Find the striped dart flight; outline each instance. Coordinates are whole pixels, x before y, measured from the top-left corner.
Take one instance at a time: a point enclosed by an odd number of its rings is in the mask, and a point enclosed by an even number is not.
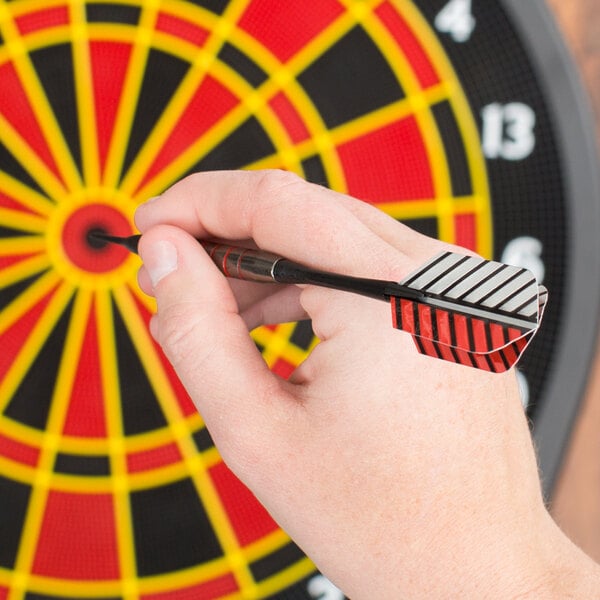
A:
[[[510,369],[517,361],[539,327],[548,297],[546,287],[538,285],[531,271],[501,263],[450,252],[443,252],[401,281],[400,284],[423,294],[419,300],[391,296],[394,326],[412,334],[418,350],[427,355],[493,372],[500,372]]]

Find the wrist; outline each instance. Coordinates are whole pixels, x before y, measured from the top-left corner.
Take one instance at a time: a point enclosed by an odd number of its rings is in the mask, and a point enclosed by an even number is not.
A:
[[[574,600],[591,600],[595,598],[600,598],[600,566],[589,557],[566,536],[551,519],[548,514],[547,534],[541,539],[542,545],[536,556],[532,557],[537,564],[531,570],[533,576],[525,588],[512,596],[516,600],[524,600],[544,598],[549,600],[567,598]]]
[[[491,539],[484,534],[479,539],[479,543],[468,542],[469,550],[454,546],[455,554],[446,555],[446,560],[433,561],[429,569],[419,567],[417,576],[405,578],[401,584],[389,576],[381,580],[382,585],[377,597],[394,599],[405,596],[407,581],[415,596],[409,593],[406,597],[453,598],[498,600],[557,600],[567,598],[574,600],[600,600],[600,566],[569,540],[544,510],[544,514],[540,518],[541,524],[537,528],[532,521],[520,530],[497,532]],[[452,544],[442,535],[439,544],[452,549]]]
[[[367,545],[359,567],[354,570],[356,578],[348,574],[323,571],[354,600],[412,598],[449,598],[499,600],[548,600],[565,597],[588,600],[594,597],[588,593],[572,594],[573,590],[590,589],[586,582],[593,579],[595,568],[569,541],[553,524],[536,527],[531,519],[510,519],[496,515],[485,526],[479,518],[470,523],[456,522],[439,529],[434,539],[407,540],[401,535],[397,539],[401,540],[378,549],[376,543]]]
[[[558,527],[545,510],[539,527],[525,530],[519,536],[518,532],[506,546],[504,552],[497,552],[490,569],[482,569],[482,576],[474,579],[479,587],[472,596],[467,594],[462,597],[485,598],[491,600],[557,600],[567,598],[574,600],[585,600],[600,599],[600,567],[570,540]]]

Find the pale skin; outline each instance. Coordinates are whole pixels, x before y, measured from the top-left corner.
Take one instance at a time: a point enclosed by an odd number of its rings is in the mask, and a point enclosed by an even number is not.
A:
[[[150,328],[178,372],[227,464],[255,494],[281,526],[332,581],[354,600],[426,598],[600,598],[600,568],[564,536],[548,515],[541,494],[535,455],[513,372],[497,375],[419,355],[409,335],[392,328],[390,309],[386,303],[324,288],[256,284],[225,279],[193,237],[229,240],[239,245],[251,244],[315,267],[353,275],[399,280],[445,247],[441,242],[424,237],[362,202],[308,183],[286,172],[206,172],[188,177],[137,210],[135,220],[141,234],[139,283],[145,292],[156,297],[158,309]],[[292,321],[309,317],[321,342],[287,382],[269,371],[248,333],[260,324]]]

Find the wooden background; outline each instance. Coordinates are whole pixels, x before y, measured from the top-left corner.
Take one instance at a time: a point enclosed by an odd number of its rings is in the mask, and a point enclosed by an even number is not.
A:
[[[572,438],[551,503],[551,510],[558,523],[569,536],[596,561],[600,562],[600,352],[597,352],[592,376],[575,425]],[[600,0],[547,0],[554,13],[572,54],[579,67],[581,76],[589,95],[591,107],[595,116],[597,137],[600,142]]]

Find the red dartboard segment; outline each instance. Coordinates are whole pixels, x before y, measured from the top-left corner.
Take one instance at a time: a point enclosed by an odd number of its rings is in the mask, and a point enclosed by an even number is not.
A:
[[[4,380],[9,370],[13,364],[23,346],[24,341],[28,339],[36,325],[44,313],[56,290],[54,289],[43,297],[10,325],[5,330],[0,333],[0,346],[3,350],[0,354],[0,380]]]
[[[166,33],[188,42],[199,48],[203,46],[210,35],[210,31],[204,28],[176,16],[163,12],[159,12],[156,22],[156,31]]]
[[[224,598],[235,597],[236,592],[239,592],[239,588],[233,575],[229,574],[207,582],[189,587],[181,588],[161,593],[142,594],[139,599],[144,600],[216,600],[219,598]]]
[[[17,463],[23,464],[32,467],[36,467],[38,463],[40,455],[40,449],[20,442],[5,435],[0,434],[0,456],[1,456]]]
[[[79,365],[74,379],[64,423],[63,430],[63,435],[87,438],[105,438],[107,433],[104,398],[105,392],[102,384],[98,340],[98,323],[95,303],[91,302],[89,313],[80,352]]]
[[[406,21],[389,1],[384,1],[375,11],[378,16],[387,27],[394,38],[399,44],[408,60],[413,68],[421,86],[425,89],[434,85],[440,82],[439,77],[434,67],[423,46],[411,28]]]
[[[336,0],[307,0],[303,2],[281,2],[277,0],[256,0],[249,3],[248,7],[238,22],[238,26],[260,42],[280,60],[286,62],[303,48],[344,13],[344,5]]]
[[[130,473],[137,473],[147,471],[153,471],[162,467],[178,463],[183,459],[181,451],[175,442],[158,447],[137,452],[132,452],[127,455],[127,471]]]
[[[108,153],[113,137],[115,121],[121,99],[123,86],[130,60],[132,51],[131,44],[112,41],[89,41],[89,51],[94,98],[94,111],[96,122],[96,131],[101,172],[104,172]]]
[[[239,544],[243,547],[258,541],[277,530],[278,526],[264,508],[222,461],[210,469],[209,473],[222,500],[236,535]]]
[[[30,207],[26,206],[20,201],[12,197],[0,192],[0,207],[11,210],[29,213],[33,214],[37,214]]]
[[[20,263],[21,263],[37,255],[35,254],[19,254],[21,255],[16,255],[0,256],[0,270],[6,270],[10,268],[13,268]]]
[[[288,361],[284,360],[280,358],[272,365],[271,370],[278,375],[287,380],[296,369],[296,365]]]
[[[44,576],[70,580],[94,580],[98,581],[116,579],[119,575],[119,569],[113,498],[108,494],[79,494],[50,491],[47,500],[33,567],[33,573]]]
[[[473,250],[478,247],[476,224],[477,220],[475,214],[463,214],[454,216],[454,227],[457,245]]]
[[[69,24],[69,10],[67,6],[57,6],[29,13],[15,19],[16,24],[20,34],[24,36],[39,30],[47,30],[53,27]]]
[[[284,92],[278,92],[268,103],[277,115],[289,135],[292,142],[297,143],[306,140],[311,136],[309,131],[297,110]]]
[[[5,94],[0,105],[0,114],[8,123],[26,142],[37,156],[43,161],[56,177],[60,180],[60,175],[56,163],[36,117],[31,107],[31,101],[22,85],[18,71],[12,62],[7,62],[0,66],[0,89],[10,90],[10,94]]]
[[[337,150],[345,172],[349,193],[366,201],[382,203],[410,199],[430,199],[435,196],[431,167],[420,129],[414,117],[411,116],[393,123],[383,128],[370,132],[338,146]]]

